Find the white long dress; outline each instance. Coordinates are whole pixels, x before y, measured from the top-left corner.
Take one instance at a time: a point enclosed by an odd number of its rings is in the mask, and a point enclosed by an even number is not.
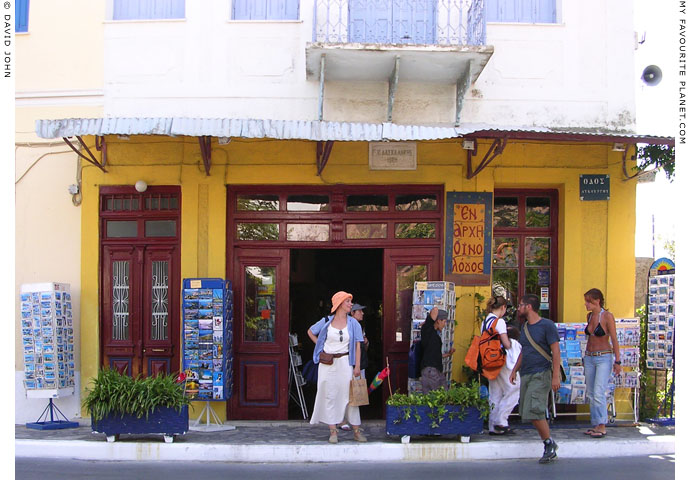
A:
[[[349,386],[353,373],[353,367],[349,365],[348,354],[334,359],[333,365],[326,365],[319,363],[317,391],[313,414],[310,421],[311,424],[324,423],[330,425],[335,425],[346,421],[352,425],[361,425],[359,407],[349,406]],[[342,329],[342,341],[340,341],[340,330],[329,325],[323,351],[330,353],[343,353],[348,352],[349,344],[349,336],[347,328]]]

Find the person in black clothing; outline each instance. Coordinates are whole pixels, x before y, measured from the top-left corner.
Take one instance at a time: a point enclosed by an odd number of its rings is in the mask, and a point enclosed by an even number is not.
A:
[[[442,372],[443,368],[442,363],[442,358],[451,356],[455,349],[453,348],[445,354],[441,354],[442,346],[441,332],[445,326],[448,318],[448,313],[444,310],[434,307],[427,316],[426,320],[421,329],[421,344],[422,348],[421,375],[422,392],[426,394],[430,391],[442,387],[447,389],[446,379]]]

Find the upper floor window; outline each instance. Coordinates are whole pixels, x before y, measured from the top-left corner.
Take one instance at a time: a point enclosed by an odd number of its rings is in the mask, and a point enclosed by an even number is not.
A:
[[[113,20],[133,20],[156,19],[181,19],[185,18],[185,0],[113,0]]]
[[[232,17],[233,20],[299,20],[299,0],[233,0]]]
[[[28,32],[29,6],[29,0],[16,0],[15,5],[15,32]]]
[[[557,0],[485,0],[486,16],[486,22],[505,22],[528,23],[556,23],[557,19]]]

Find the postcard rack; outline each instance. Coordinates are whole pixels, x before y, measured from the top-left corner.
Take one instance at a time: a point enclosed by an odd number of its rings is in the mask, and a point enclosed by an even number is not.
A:
[[[302,366],[302,358],[296,350],[298,343],[298,338],[296,334],[289,334],[289,350],[290,362],[289,383],[288,387],[290,398],[300,406],[303,417],[306,421],[308,417],[308,412],[302,386],[306,385],[306,381],[297,367]],[[292,389],[293,383],[295,387],[295,393]]]
[[[586,386],[584,370],[584,353],[587,341],[584,331],[587,323],[557,323],[560,340],[561,360],[566,374],[566,378],[557,393],[551,395],[551,405],[550,412],[554,420],[558,416],[576,416],[587,415],[587,412],[559,412],[557,406],[562,405],[586,405]],[[611,374],[606,393],[609,418],[609,422],[613,423],[619,415],[616,409],[616,391],[629,390],[628,399],[631,405],[631,420],[636,424],[638,420],[639,384],[639,361],[640,323],[638,318],[624,318],[616,320],[616,330],[623,370],[620,375]]]

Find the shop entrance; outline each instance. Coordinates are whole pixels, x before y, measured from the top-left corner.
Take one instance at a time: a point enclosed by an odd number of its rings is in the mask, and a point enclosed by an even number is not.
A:
[[[281,186],[228,186],[227,233],[228,256],[227,275],[233,286],[233,393],[228,405],[228,419],[274,419],[301,418],[301,409],[289,396],[290,333],[297,334],[302,359],[305,364],[312,355],[314,346],[306,335],[307,329],[329,311],[331,295],[339,290],[351,291],[356,302],[366,306],[364,324],[370,343],[370,363],[366,369],[367,381],[383,368],[389,358],[391,390],[406,392],[412,292],[415,281],[440,280],[440,258],[442,238],[443,198],[441,186],[417,185],[387,185]],[[362,409],[363,418],[383,418],[383,405],[390,392],[387,383],[372,394],[369,407]],[[312,413],[315,386],[307,386],[307,408]]]
[[[383,249],[292,249],[290,257],[290,332],[298,335],[299,351],[304,364],[312,357],[314,345],[307,335],[307,329],[322,317],[330,314],[331,297],[336,291],[343,290],[353,294],[353,302],[365,305],[363,327],[369,341],[368,355],[368,365],[365,371],[368,384],[384,366],[382,334],[383,272]],[[382,395],[380,387],[370,397],[370,405],[360,408],[362,418],[382,418]],[[317,385],[309,383],[303,387],[308,413],[312,412]],[[302,414],[296,402],[290,400],[288,408],[288,418],[293,419],[302,419]]]

